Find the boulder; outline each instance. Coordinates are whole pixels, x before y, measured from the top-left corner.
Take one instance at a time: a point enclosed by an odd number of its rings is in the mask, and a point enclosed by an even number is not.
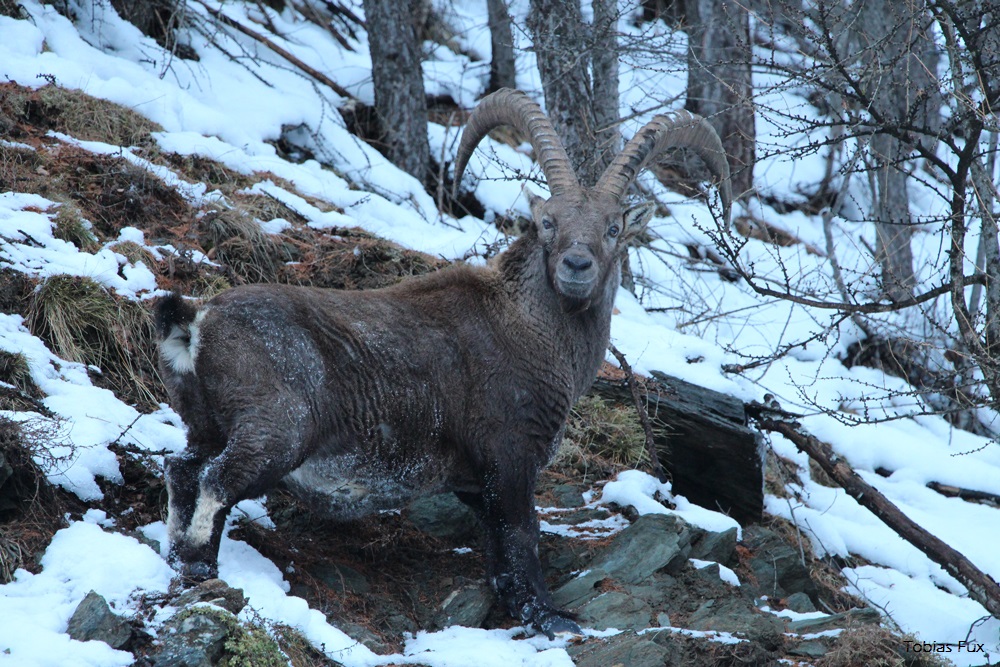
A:
[[[489,613],[494,601],[494,596],[489,587],[481,583],[465,585],[454,590],[445,600],[433,620],[432,624],[436,629],[456,625],[473,628],[481,627]]]
[[[670,651],[641,635],[623,634],[611,638],[603,642],[588,642],[568,647],[567,650],[577,667],[609,667],[619,665],[630,667],[661,667],[668,664],[674,664],[670,659]]]
[[[131,627],[125,619],[113,613],[105,599],[94,591],[90,591],[77,607],[69,621],[67,632],[70,637],[79,641],[89,641],[94,640],[106,643],[115,649],[119,649],[126,645],[132,637],[133,632]]]
[[[641,600],[622,592],[614,591],[609,591],[598,596],[583,606],[578,612],[581,625],[598,630],[604,630],[613,628],[621,630],[629,629],[640,630],[649,627],[652,613],[650,606]]]
[[[684,521],[673,515],[649,514],[640,517],[630,526],[615,536],[611,543],[592,563],[592,568],[604,570],[611,578],[627,583],[640,583],[659,570],[675,571],[686,563],[690,552],[691,531]]]
[[[417,497],[407,508],[405,515],[410,522],[420,530],[436,538],[462,540],[474,537],[477,521],[474,512],[452,493],[444,493],[434,495]]]
[[[161,633],[159,645],[150,656],[154,667],[213,667],[223,656],[226,641],[230,633],[233,621],[222,616],[228,612],[205,613],[198,611],[188,614],[181,612],[165,623]]]

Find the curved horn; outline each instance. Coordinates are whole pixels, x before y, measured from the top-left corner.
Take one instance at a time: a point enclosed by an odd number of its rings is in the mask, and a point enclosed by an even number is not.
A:
[[[509,125],[527,134],[552,195],[557,195],[581,187],[564,148],[550,121],[538,105],[519,90],[503,88],[482,99],[472,112],[463,133],[454,165],[455,188],[460,181],[468,161],[479,142],[494,128]]]
[[[732,199],[729,164],[720,138],[709,122],[700,116],[683,110],[667,115],[658,115],[640,129],[603,173],[595,188],[611,194],[620,199],[641,171],[668,149],[678,147],[691,149],[703,160],[716,179],[722,201],[724,220],[728,226]]]

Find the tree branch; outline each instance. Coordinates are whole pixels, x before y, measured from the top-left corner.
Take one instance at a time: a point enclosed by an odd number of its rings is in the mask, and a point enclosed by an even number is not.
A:
[[[807,432],[774,404],[769,406],[755,402],[747,406],[748,415],[755,419],[762,430],[781,434],[812,459],[857,502],[868,509],[901,537],[921,551],[966,587],[971,598],[982,605],[994,618],[1000,618],[1000,585],[977,567],[962,554],[920,526],[900,511],[889,499],[859,476],[845,460],[832,451],[830,445],[819,440]]]
[[[305,63],[285,49],[267,38],[239,22],[227,16],[221,11],[208,6],[199,0],[200,4],[216,19],[260,43],[298,68],[322,84],[326,85],[337,94],[347,99],[355,98],[344,88],[322,73]]]

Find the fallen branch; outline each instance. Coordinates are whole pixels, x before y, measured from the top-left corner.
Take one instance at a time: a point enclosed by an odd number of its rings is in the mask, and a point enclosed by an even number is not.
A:
[[[747,405],[747,412],[763,430],[781,434],[818,464],[826,474],[837,483],[860,504],[868,509],[901,537],[914,546],[943,568],[967,588],[972,599],[978,602],[994,617],[1000,619],[1000,585],[977,567],[962,554],[920,526],[900,511],[889,499],[859,476],[846,461],[835,453],[829,445],[808,433],[773,401],[767,405],[755,402]]]
[[[344,88],[322,73],[305,63],[285,49],[267,38],[239,22],[227,16],[221,11],[208,6],[199,0],[200,4],[214,17],[223,23],[237,30],[247,36],[264,45],[269,49],[322,84],[327,86],[340,96],[349,99],[355,98]]]
[[[626,381],[628,386],[645,435],[645,448],[650,461],[653,473],[662,484],[670,481],[670,477],[665,472],[659,459],[649,416],[641,396],[637,380],[633,371],[623,353],[618,350],[614,344],[609,343],[609,349],[615,357],[626,376]]]

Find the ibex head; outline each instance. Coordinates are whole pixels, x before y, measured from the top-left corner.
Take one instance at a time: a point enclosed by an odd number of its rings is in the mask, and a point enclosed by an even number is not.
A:
[[[482,99],[472,113],[464,131],[455,162],[455,182],[457,186],[476,146],[494,128],[508,124],[527,135],[551,192],[549,200],[529,194],[535,230],[547,253],[548,274],[553,288],[570,311],[585,309],[619,265],[617,261],[631,239],[642,230],[652,216],[653,204],[646,202],[626,208],[622,200],[629,187],[643,169],[671,148],[689,148],[701,157],[717,180],[722,201],[724,218],[728,222],[731,198],[728,163],[720,139],[712,127],[702,117],[683,111],[657,116],[638,131],[592,188],[581,186],[564,148],[551,123],[539,106],[519,90],[502,89]]]

